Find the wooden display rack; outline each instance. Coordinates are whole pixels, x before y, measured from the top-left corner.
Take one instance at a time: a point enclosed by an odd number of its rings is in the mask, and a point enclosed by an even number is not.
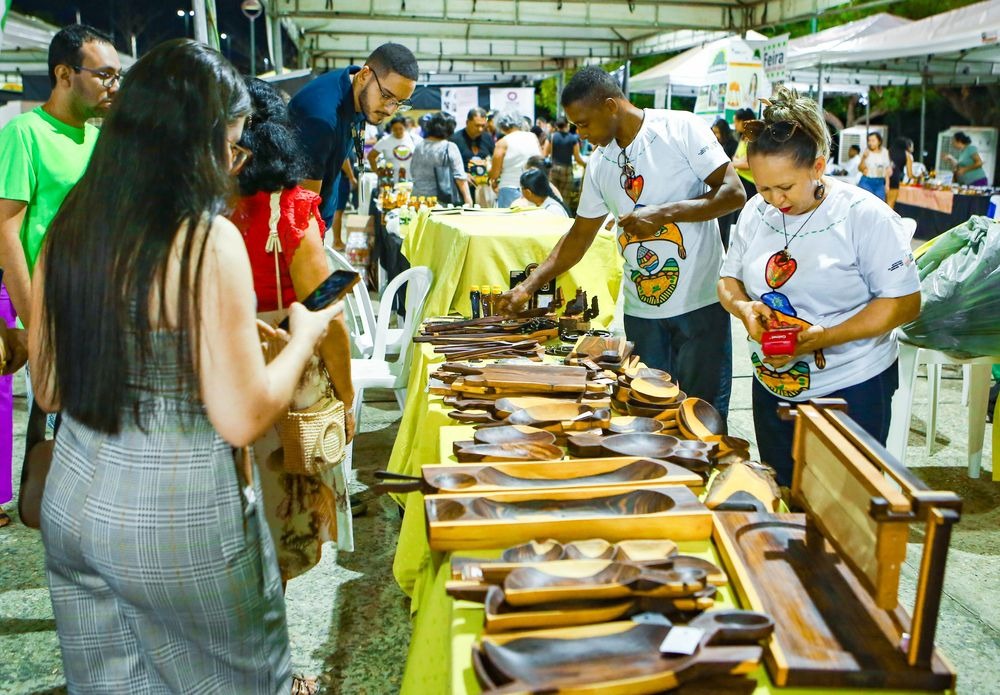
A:
[[[716,513],[714,538],[735,587],[746,607],[772,614],[777,624],[764,658],[776,685],[941,690],[955,687],[955,671],[933,647],[951,529],[960,517],[961,499],[952,492],[931,491],[844,413],[846,405],[842,400],[823,399],[781,408],[783,417],[796,420],[792,498],[806,514]],[[912,620],[898,602],[899,570],[905,556],[910,523],[924,523],[925,537]]]

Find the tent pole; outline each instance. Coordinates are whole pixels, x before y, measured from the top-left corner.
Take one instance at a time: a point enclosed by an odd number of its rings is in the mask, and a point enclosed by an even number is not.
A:
[[[208,45],[208,36],[206,10],[205,3],[197,0],[192,0],[192,7],[194,14],[194,36],[195,40]]]
[[[668,110],[672,110],[672,82],[668,82],[665,108]]]
[[[923,163],[925,154],[925,138],[926,116],[926,75],[923,75],[921,85],[921,106],[920,129],[919,152],[918,156],[921,163]]]
[[[556,93],[556,113],[557,117],[563,114],[563,109],[561,101],[564,87],[565,75],[565,71],[561,69],[557,74]]]
[[[821,62],[818,67],[818,97],[817,102],[821,113],[823,112],[824,104],[823,77],[823,66]]]
[[[868,133],[870,124],[870,109],[871,95],[870,84],[866,88],[866,112],[865,116],[866,134],[866,138]]]

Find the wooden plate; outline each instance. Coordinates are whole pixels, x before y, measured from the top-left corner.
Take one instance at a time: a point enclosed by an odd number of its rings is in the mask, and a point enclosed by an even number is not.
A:
[[[636,432],[642,432],[655,433],[661,431],[664,427],[663,423],[651,418],[632,416],[624,416],[620,417],[613,417],[609,425],[605,430],[610,434],[622,434]]]
[[[622,456],[647,456],[655,458],[665,458],[672,453],[678,442],[676,438],[668,435],[645,433],[632,433],[626,434],[613,435],[605,438],[601,446],[609,455]]]
[[[681,403],[678,414],[678,423],[680,431],[692,439],[704,439],[717,435],[727,435],[727,424],[718,411],[710,404],[702,399],[694,398],[687,398]]]
[[[556,438],[553,433],[526,425],[508,425],[495,427],[483,428],[476,431],[474,438],[476,444],[504,444],[510,442],[527,442],[543,444],[555,444]]]
[[[509,442],[502,444],[479,444],[457,451],[456,456],[459,462],[539,461],[556,460],[562,458],[563,454],[562,450],[553,444],[546,444],[531,442]]]
[[[677,384],[666,379],[654,377],[640,377],[632,380],[630,385],[630,389],[637,394],[652,402],[669,402],[676,398],[680,390]]]

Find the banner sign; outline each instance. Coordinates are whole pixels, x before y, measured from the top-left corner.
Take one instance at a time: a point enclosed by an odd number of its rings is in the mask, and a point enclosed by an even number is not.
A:
[[[479,106],[478,99],[478,87],[441,87],[441,110],[450,115],[455,119],[459,127],[464,127],[468,114],[471,109]]]
[[[490,88],[490,103],[491,109],[499,114],[508,113],[516,113],[530,119],[533,125],[535,120],[535,88]]]
[[[764,45],[761,58],[765,75],[774,87],[783,82],[787,79],[786,59],[789,37],[787,33],[773,38]]]

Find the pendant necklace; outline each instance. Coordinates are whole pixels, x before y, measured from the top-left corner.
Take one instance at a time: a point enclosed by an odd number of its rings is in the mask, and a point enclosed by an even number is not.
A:
[[[789,238],[787,232],[785,214],[782,212],[782,230],[785,241],[784,248],[779,252],[782,262],[790,262],[792,258],[789,251],[789,246],[802,232],[813,216],[825,201],[825,196],[813,210],[795,233]]]

